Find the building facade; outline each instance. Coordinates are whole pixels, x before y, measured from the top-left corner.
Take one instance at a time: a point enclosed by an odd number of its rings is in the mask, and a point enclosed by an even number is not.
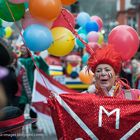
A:
[[[117,0],[117,20],[119,25],[123,24],[130,25],[132,27],[140,34],[140,31],[139,26],[140,28],[139,17],[140,17],[139,14],[137,5],[136,1],[137,2],[139,1],[140,3],[140,0]]]
[[[133,4],[134,5],[136,9],[136,13],[137,25],[137,30],[140,36],[140,0],[131,0],[131,4]]]

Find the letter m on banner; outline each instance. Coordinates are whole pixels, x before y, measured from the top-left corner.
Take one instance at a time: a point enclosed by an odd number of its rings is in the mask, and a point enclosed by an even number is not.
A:
[[[119,129],[120,119],[120,109],[117,108],[113,110],[110,112],[109,112],[102,106],[100,106],[99,109],[99,114],[98,127],[102,127],[102,121],[103,111],[109,118],[112,114],[116,113],[116,123],[115,128],[118,129]]]

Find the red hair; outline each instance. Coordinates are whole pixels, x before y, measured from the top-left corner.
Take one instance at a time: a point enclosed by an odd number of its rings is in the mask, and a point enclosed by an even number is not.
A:
[[[103,47],[98,49],[97,51],[96,49],[96,52],[92,54],[91,55],[88,61],[88,68],[90,68],[94,73],[95,71],[95,70],[97,66],[97,65],[102,64],[109,64],[114,70],[116,74],[119,74],[121,70],[122,64],[122,59],[119,53],[114,50],[112,46],[108,45],[104,46]]]

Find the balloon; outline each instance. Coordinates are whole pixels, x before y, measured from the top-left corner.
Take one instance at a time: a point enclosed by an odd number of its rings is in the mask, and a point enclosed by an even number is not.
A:
[[[24,5],[26,10],[27,9],[29,8],[29,3],[25,2]]]
[[[54,40],[53,44],[52,44],[48,50],[49,53],[55,56],[64,56],[68,54],[73,50],[75,43],[74,35],[73,35],[71,31],[63,27],[56,27],[51,30]]]
[[[88,44],[90,48],[92,48],[93,51],[95,51],[99,48],[101,48],[100,44],[99,44],[96,42],[89,42]]]
[[[137,32],[131,27],[127,25],[120,25],[116,27],[112,29],[112,30],[109,34],[108,40],[109,44],[112,44],[115,50],[120,53],[121,56],[124,61],[131,59],[135,54],[137,52],[139,45],[139,38]]]
[[[83,26],[87,24],[86,23],[90,21],[90,17],[88,13],[84,12],[80,12],[82,13],[79,13],[76,19],[76,21],[79,26]]]
[[[5,38],[9,38],[12,34],[13,32],[11,28],[12,27],[6,27],[5,30]]]
[[[89,54],[87,53],[85,53],[82,58],[82,63],[85,64],[86,64],[89,58]]]
[[[98,32],[99,28],[99,27],[97,23],[93,21],[90,21],[86,23],[85,28],[87,32],[95,31]]]
[[[2,27],[3,22],[0,18],[0,27]]]
[[[97,33],[99,34],[98,43],[99,44],[101,45],[103,43],[104,39],[104,37],[102,33],[101,32]]]
[[[82,33],[86,35],[87,35],[87,33],[85,29],[86,28],[80,27],[77,32],[78,32],[78,34]]]
[[[79,73],[79,77],[82,82],[88,84],[92,84],[93,80],[93,78],[94,74],[89,70],[89,72],[85,66]]]
[[[25,17],[21,20],[22,26],[23,30],[24,29],[33,24],[40,24],[46,26],[46,27],[51,28],[52,26],[52,22],[49,22],[45,21],[47,22],[43,21],[45,22],[39,21],[35,19],[31,16],[29,11],[27,11],[24,16]]]
[[[31,15],[35,18],[39,20],[49,20],[47,21],[53,20],[57,18],[61,11],[62,5],[61,6],[61,1],[59,0],[30,0],[29,3],[29,8]]]
[[[78,0],[61,0],[62,4],[65,5],[70,5],[76,2]]]
[[[6,28],[2,27],[0,29],[0,36],[2,39],[5,35],[5,29]]]
[[[84,48],[85,46],[77,37],[76,39],[76,43],[79,47]],[[83,40],[87,42],[87,38],[85,34],[82,33],[78,35],[83,39]]]
[[[61,13],[53,23],[53,24],[52,28],[57,27],[64,27],[70,30],[70,31],[74,31],[73,30],[75,26],[75,19],[73,15],[74,14],[72,14],[67,10],[63,8],[61,12]],[[68,22],[66,20],[67,18]],[[70,23],[71,25],[72,26],[69,25]]]
[[[23,35],[25,42],[26,46],[32,51],[37,52],[42,51],[48,49],[53,41],[53,39],[52,35],[50,31],[47,27],[36,24],[34,24],[32,25],[27,27],[24,32]]]
[[[18,4],[26,2],[29,2],[29,0],[10,0],[8,1],[14,4]]]
[[[0,0],[0,18],[6,21],[13,22],[14,21],[8,8],[6,4],[6,2],[9,6],[9,7],[11,10],[13,14],[15,20],[17,21],[21,19],[24,15],[25,11],[24,4],[13,4],[9,2],[7,1],[9,0]]]
[[[101,18],[97,16],[92,16],[91,18],[91,22],[92,21],[98,22],[97,23],[99,27],[99,30],[101,30],[103,26],[103,22]]]
[[[97,42],[99,38],[99,33],[94,31],[92,31],[88,33],[87,38],[89,42]]]

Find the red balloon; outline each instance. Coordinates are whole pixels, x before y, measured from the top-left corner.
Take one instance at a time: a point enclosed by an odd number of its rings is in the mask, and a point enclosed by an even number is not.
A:
[[[53,24],[52,28],[60,26],[58,27],[64,27],[70,30],[71,31],[73,31],[73,29],[75,26],[75,19],[73,15],[67,10],[63,8],[60,15],[58,17],[53,23]],[[71,23],[71,27],[70,25]]]
[[[120,25],[116,27],[110,32],[108,39],[108,43],[112,45],[117,52],[119,52],[123,60],[125,61],[130,59],[134,56],[138,49],[139,45],[139,38],[137,32],[131,27],[127,25]]]

